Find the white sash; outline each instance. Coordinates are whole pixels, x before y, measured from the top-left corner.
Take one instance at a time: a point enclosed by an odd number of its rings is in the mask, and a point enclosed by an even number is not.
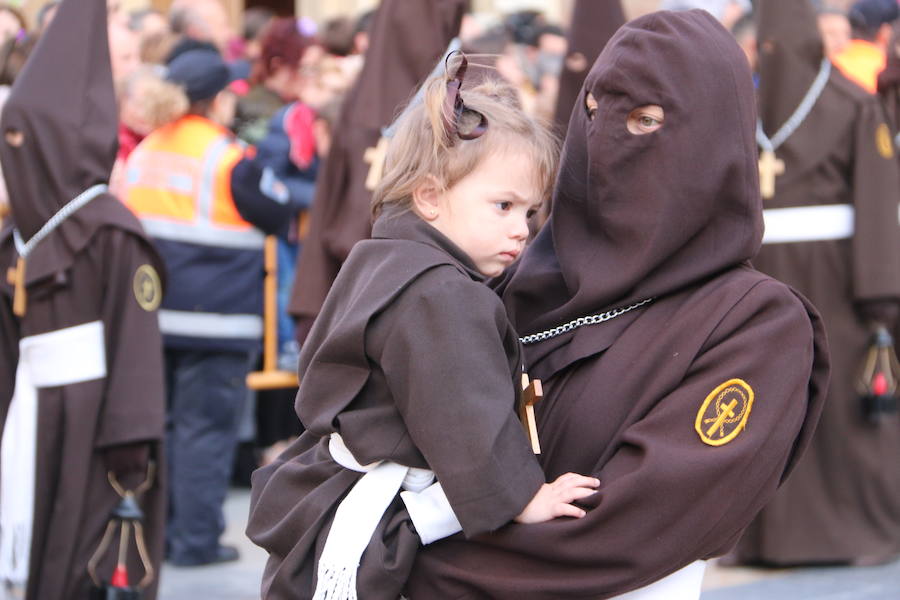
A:
[[[317,584],[313,600],[353,600],[357,599],[356,578],[361,557],[386,510],[399,491],[403,489],[401,496],[408,508],[412,520],[424,544],[460,531],[461,527],[447,500],[439,483],[434,483],[434,473],[426,469],[412,468],[388,461],[380,461],[366,465],[360,464],[352,455],[339,434],[332,433],[329,442],[329,450],[335,462],[348,469],[365,473],[338,506],[317,569]]]
[[[34,505],[38,407],[38,390],[104,378],[106,373],[105,344],[103,322],[97,321],[26,338],[20,341],[14,394],[4,426],[0,455],[0,581],[24,587],[28,577]]]
[[[701,593],[701,587],[707,561],[699,560],[653,583],[633,591],[615,597],[611,600],[699,600]]]
[[[765,226],[765,232],[762,243],[767,244],[847,239],[854,235],[855,217],[854,207],[849,204],[834,204],[824,205],[767,209],[763,211]]]

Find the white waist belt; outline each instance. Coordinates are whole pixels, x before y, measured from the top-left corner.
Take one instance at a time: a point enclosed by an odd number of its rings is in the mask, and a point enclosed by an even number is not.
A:
[[[24,338],[20,342],[14,395],[4,424],[2,443],[0,447],[0,587],[5,581],[24,588],[28,577],[34,507],[38,405],[38,389],[67,385],[104,378],[106,374],[105,342],[103,322],[96,321],[82,325]]]
[[[683,568],[657,581],[642,588],[615,597],[611,600],[699,600],[701,593],[701,587],[707,561],[700,560],[690,564]]]
[[[345,468],[365,474],[353,487],[337,508],[317,569],[317,583],[313,600],[353,600],[357,598],[356,579],[361,557],[387,508],[402,487],[401,497],[424,545],[456,533],[462,529],[439,483],[434,483],[434,474],[431,470],[408,467],[389,461],[380,461],[366,465],[360,464],[353,456],[338,433],[332,433],[329,442],[329,450],[335,462]]]
[[[765,226],[765,232],[762,243],[767,244],[832,240],[847,239],[854,235],[854,206],[847,204],[813,206],[767,209],[763,211]]]

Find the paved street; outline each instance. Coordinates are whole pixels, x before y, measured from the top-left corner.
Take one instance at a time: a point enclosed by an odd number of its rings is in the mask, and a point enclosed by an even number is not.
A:
[[[704,591],[701,600],[900,600],[900,561],[887,566],[872,568],[833,568],[766,571],[757,569],[709,567],[704,583]],[[161,600],[257,600],[260,575],[267,556],[242,535],[249,504],[249,490],[231,490],[226,505],[226,517],[229,527],[223,543],[238,545],[242,557],[240,561],[221,566],[194,568],[177,568],[166,565],[162,573]]]

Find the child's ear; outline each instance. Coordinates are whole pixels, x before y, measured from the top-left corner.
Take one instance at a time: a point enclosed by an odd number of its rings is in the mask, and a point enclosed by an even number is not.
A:
[[[427,175],[414,190],[412,197],[415,210],[419,216],[427,221],[432,221],[438,217],[440,209],[440,201],[443,191],[436,178],[431,175]]]

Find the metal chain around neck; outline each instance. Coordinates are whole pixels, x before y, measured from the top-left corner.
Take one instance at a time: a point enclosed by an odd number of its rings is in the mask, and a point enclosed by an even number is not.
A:
[[[73,214],[101,194],[108,190],[108,184],[98,184],[84,191],[65,205],[44,224],[37,233],[26,242],[22,238],[18,229],[13,229],[13,236],[16,249],[20,256],[25,259],[35,246]]]
[[[831,72],[831,62],[824,57],[819,71],[811,86],[795,111],[774,135],[770,138],[764,133],[761,119],[757,121],[756,140],[759,145],[764,151],[775,152],[799,127],[805,121],[824,89]]]
[[[589,325],[594,325],[605,322],[620,316],[640,307],[652,302],[655,298],[648,298],[626,307],[613,309],[604,313],[593,315],[580,317],[567,323],[541,332],[520,338],[520,342],[524,345],[527,345],[555,337],[572,330]]]

